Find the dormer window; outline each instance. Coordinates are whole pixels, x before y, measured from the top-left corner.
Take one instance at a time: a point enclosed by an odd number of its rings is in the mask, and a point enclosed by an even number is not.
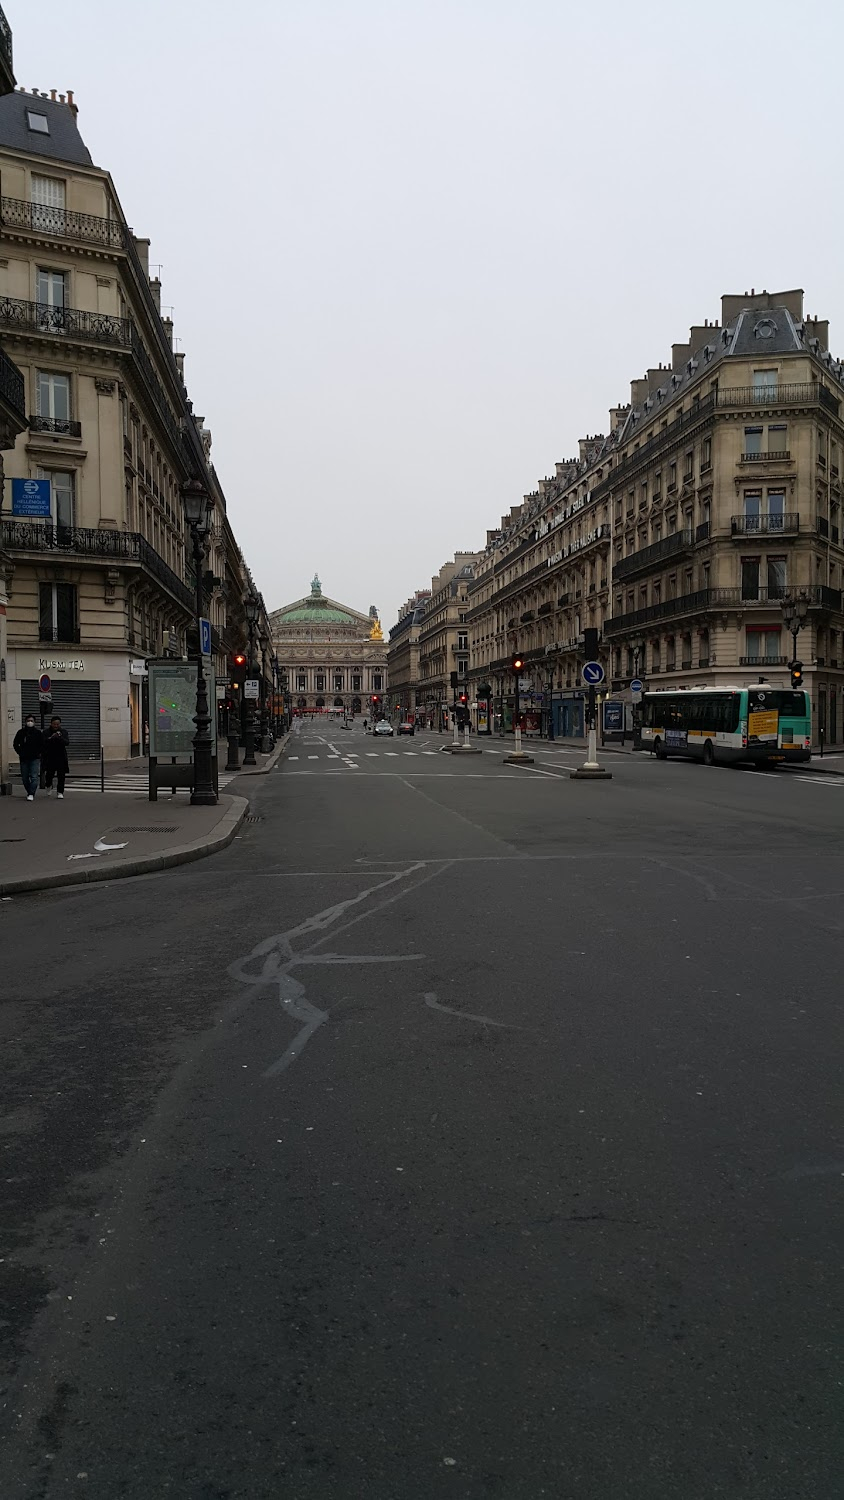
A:
[[[28,127],[30,131],[47,135],[50,135],[48,118],[46,114],[29,109],[27,109],[26,114]]]

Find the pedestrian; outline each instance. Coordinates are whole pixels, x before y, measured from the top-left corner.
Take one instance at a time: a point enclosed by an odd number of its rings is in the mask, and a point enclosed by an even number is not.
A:
[[[21,778],[27,794],[27,800],[33,801],[39,785],[43,740],[42,732],[36,725],[34,716],[30,714],[26,716],[24,727],[18,730],[13,742],[13,750],[19,756]]]
[[[48,795],[52,788],[53,776],[57,775],[57,793],[59,800],[64,798],[65,780],[68,769],[68,759],[67,750],[69,743],[68,733],[62,728],[61,717],[53,716],[44,737],[43,756],[45,775],[45,785]]]
[[[365,734],[368,730],[368,725],[367,720],[368,719],[364,718],[363,723],[363,727]]]

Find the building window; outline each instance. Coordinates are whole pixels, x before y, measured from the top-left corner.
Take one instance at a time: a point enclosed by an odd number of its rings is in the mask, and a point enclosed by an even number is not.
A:
[[[751,427],[745,427],[744,432],[744,449],[745,455],[759,454],[762,450],[762,439],[763,429],[760,425]]]
[[[753,391],[755,396],[759,398],[776,394],[778,382],[778,372],[773,369],[762,369],[753,371]]]
[[[769,532],[784,529],[785,489],[767,489],[768,528]]]
[[[74,642],[78,640],[77,619],[77,590],[75,585],[66,583],[39,583],[39,639],[43,642]]]
[[[55,223],[56,211],[61,214],[65,207],[65,181],[61,179],[33,174],[30,187],[30,197],[33,208],[32,214],[33,228],[48,228]]]
[[[68,375],[54,372],[38,371],[37,376],[36,403],[37,415],[57,424],[68,424],[70,417],[70,379]]]
[[[353,674],[352,679],[352,692],[358,692],[361,690],[362,682],[360,674]]]
[[[824,466],[826,465],[827,443],[826,433],[822,429],[818,429],[818,463]]]
[[[786,589],[786,557],[768,557],[767,562],[767,589],[769,598],[781,599]]]
[[[305,674],[298,674],[297,679],[297,691],[302,692],[306,690],[306,678]]]
[[[756,531],[760,529],[760,522],[762,495],[761,491],[745,491],[744,498],[745,531]]]
[[[768,426],[768,447],[767,451],[771,453],[782,453],[788,451],[788,431],[787,424],[776,424]]]
[[[689,450],[685,456],[685,461],[684,478],[688,480],[694,477],[694,454],[693,450]]]
[[[316,691],[319,693],[324,692],[325,688],[325,678],[324,674],[316,674]]]
[[[39,469],[38,478],[50,480],[52,497],[52,515],[57,528],[72,528],[75,523],[75,474],[71,471],[62,471]]]
[[[341,674],[335,674],[334,679],[334,693],[340,693],[343,689],[343,678]]]
[[[759,598],[760,575],[760,561],[758,557],[741,559],[741,596],[743,600],[755,600]]]
[[[66,274],[49,268],[38,267],[36,273],[36,301],[43,306],[53,309],[63,309],[66,305]]]
[[[746,630],[746,655],[753,661],[773,660],[781,656],[781,634],[779,628]]]
[[[701,471],[708,471],[711,466],[712,441],[710,436],[703,440],[701,448]]]
[[[372,679],[373,691],[382,691],[382,673],[374,673]]]
[[[28,129],[32,132],[48,135],[50,134],[48,118],[46,114],[30,110],[26,110]]]
[[[468,632],[459,632],[458,635],[457,646],[458,650],[464,651],[468,649]]]
[[[672,462],[669,466],[669,481],[668,485],[669,491],[675,490],[677,485],[677,467],[676,462]]]

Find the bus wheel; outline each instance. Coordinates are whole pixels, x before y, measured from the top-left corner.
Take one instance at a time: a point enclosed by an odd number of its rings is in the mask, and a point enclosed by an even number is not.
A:
[[[711,741],[707,740],[704,747],[703,754],[703,763],[707,766],[712,766],[715,762],[714,750]]]
[[[667,759],[667,753],[663,745],[661,738],[657,737],[654,742],[654,754],[658,760],[663,760]]]

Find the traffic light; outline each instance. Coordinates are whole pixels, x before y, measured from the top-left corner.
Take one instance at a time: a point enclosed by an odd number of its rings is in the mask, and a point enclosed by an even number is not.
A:
[[[512,670],[514,674],[521,674],[525,665],[524,658],[519,654],[517,653],[512,656]]]
[[[240,690],[241,680],[244,675],[247,661],[245,654],[241,653],[235,653],[232,659],[231,682],[231,689],[233,693]]]
[[[465,706],[467,703],[467,694],[463,691],[459,696],[459,701],[461,705]]]
[[[792,662],[790,671],[791,679],[791,687],[796,689],[802,687],[803,683],[803,662],[796,660]]]

